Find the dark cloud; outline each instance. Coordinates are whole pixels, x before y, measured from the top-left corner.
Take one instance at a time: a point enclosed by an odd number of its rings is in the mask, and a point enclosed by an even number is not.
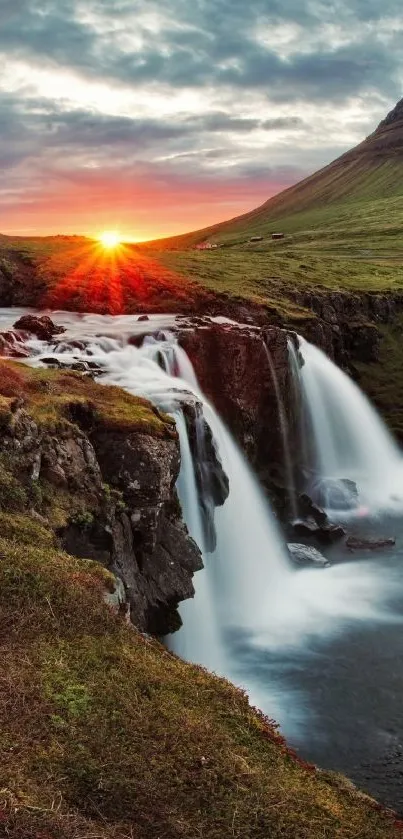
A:
[[[0,48],[9,53],[32,56],[71,67],[84,74],[131,85],[158,82],[176,87],[205,85],[264,88],[268,95],[277,99],[283,96],[289,101],[307,98],[341,98],[375,89],[394,98],[400,82],[401,51],[392,49],[376,30],[362,28],[361,23],[379,23],[394,15],[400,16],[400,2],[389,0],[381,4],[371,0],[335,1],[329,4],[308,0],[281,2],[277,0],[252,0],[247,4],[242,0],[196,0],[190,4],[184,0],[137,0],[127,4],[107,0],[103,3],[62,2],[54,0],[21,0],[0,9]],[[300,27],[300,45],[296,44],[291,55],[283,56],[276,43],[266,46],[259,40],[259,31],[270,33],[270,27],[289,22]],[[336,48],[330,41],[323,44],[323,23],[345,27],[345,36],[351,36],[350,42]],[[311,51],[304,50],[304,35],[310,39]],[[136,46],[136,39],[140,34],[143,43]],[[154,19],[161,21],[156,32]],[[396,33],[398,43],[402,36]],[[123,46],[122,35],[127,36]]]

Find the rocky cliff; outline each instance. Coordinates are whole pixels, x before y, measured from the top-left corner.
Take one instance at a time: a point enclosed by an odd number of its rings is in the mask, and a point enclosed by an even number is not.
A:
[[[178,628],[180,620],[177,610],[179,602],[194,595],[192,575],[203,566],[200,551],[189,535],[183,522],[175,487],[180,465],[179,443],[174,424],[146,403],[114,388],[105,388],[72,372],[38,371],[3,361],[0,373],[0,510],[27,514],[50,530],[61,547],[74,556],[99,561],[122,581],[132,621],[141,629],[156,634],[164,634]]]
[[[179,342],[190,358],[203,391],[213,404],[240,444],[252,464],[261,471],[269,470],[272,475],[283,471],[284,461],[283,440],[281,424],[281,404],[279,409],[279,399],[288,416],[292,418],[291,391],[291,377],[288,356],[286,331],[276,327],[258,327],[216,323],[206,320],[204,325],[180,329]]]

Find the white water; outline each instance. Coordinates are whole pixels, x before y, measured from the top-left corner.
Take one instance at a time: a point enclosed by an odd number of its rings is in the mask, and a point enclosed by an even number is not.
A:
[[[276,398],[283,448],[284,462],[286,471],[288,491],[292,517],[295,520],[298,516],[295,480],[292,459],[290,450],[289,431],[288,422],[277,375],[270,351],[265,342],[263,344],[267,357]]]
[[[247,662],[255,649],[275,653],[309,646],[310,640],[326,638],[357,621],[391,621],[386,607],[397,581],[393,574],[386,575],[372,564],[364,561],[335,566],[322,571],[312,570],[294,571],[289,564],[284,543],[273,515],[250,469],[231,436],[213,409],[201,394],[189,359],[167,334],[168,340],[147,339],[140,349],[126,344],[122,337],[96,337],[92,329],[87,334],[83,317],[78,337],[89,342],[85,349],[53,348],[36,341],[30,343],[36,355],[31,364],[41,364],[41,355],[55,357],[68,362],[90,359],[106,370],[102,381],[119,385],[131,393],[144,395],[175,416],[181,443],[182,463],[178,487],[185,518],[190,531],[203,550],[203,531],[197,497],[194,469],[181,404],[186,395],[193,394],[203,402],[205,416],[213,431],[222,463],[230,482],[230,495],[224,506],[216,510],[217,547],[213,555],[204,553],[205,570],[194,575],[196,598],[181,605],[184,627],[170,641],[171,647],[185,658],[204,665],[238,683],[242,682],[255,703],[282,722],[287,721],[288,734],[292,733],[296,710],[292,708],[287,717],[287,696],[276,697],[268,663],[265,679],[249,673]],[[241,638],[241,645],[234,644],[234,638]]]
[[[303,394],[303,403],[308,413],[308,424],[312,434],[311,447],[315,460],[311,465],[321,478],[354,480],[358,486],[360,502],[369,506],[371,510],[403,505],[403,463],[401,453],[380,417],[357,385],[320,350],[301,338],[300,349],[304,363],[298,374]]]

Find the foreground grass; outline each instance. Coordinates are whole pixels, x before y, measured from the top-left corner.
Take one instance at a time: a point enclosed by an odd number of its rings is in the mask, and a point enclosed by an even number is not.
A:
[[[94,563],[73,559],[51,547],[47,535],[33,522],[31,547],[21,543],[7,516],[0,515],[1,537],[0,582],[2,685],[0,704],[1,747],[0,782],[0,835],[20,839],[106,839],[129,837],[133,839],[260,838],[321,839],[325,837],[384,839],[401,835],[399,824],[342,780],[298,763],[287,750],[275,727],[250,707],[244,695],[228,683],[175,658],[155,642],[140,635],[102,602],[110,576]],[[30,518],[19,522],[25,534],[30,531]]]
[[[14,459],[3,450],[0,459],[0,636],[1,671],[0,710],[0,836],[15,839],[211,839],[386,839],[403,835],[399,822],[343,779],[299,762],[280,737],[275,725],[251,708],[244,694],[229,683],[174,657],[156,641],[141,635],[104,601],[115,585],[110,573],[93,561],[73,558],[60,550],[53,530],[57,509],[68,519],[83,502],[81,519],[85,526],[89,489],[70,491],[38,485],[33,495],[33,481],[17,451]],[[23,410],[51,435],[69,435],[79,412],[80,421],[119,431],[172,434],[167,417],[156,415],[144,401],[124,395],[118,388],[106,388],[70,372],[33,370],[15,363],[0,363],[1,435],[11,430]]]

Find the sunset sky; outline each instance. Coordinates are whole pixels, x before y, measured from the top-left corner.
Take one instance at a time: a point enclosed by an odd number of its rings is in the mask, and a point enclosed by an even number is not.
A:
[[[403,94],[403,18],[400,0],[323,0],[64,0],[0,0],[0,232],[21,234],[80,233],[95,235],[102,229],[118,229],[126,239],[139,240],[183,232],[237,215],[265,201],[269,196],[325,164],[367,135]]]

